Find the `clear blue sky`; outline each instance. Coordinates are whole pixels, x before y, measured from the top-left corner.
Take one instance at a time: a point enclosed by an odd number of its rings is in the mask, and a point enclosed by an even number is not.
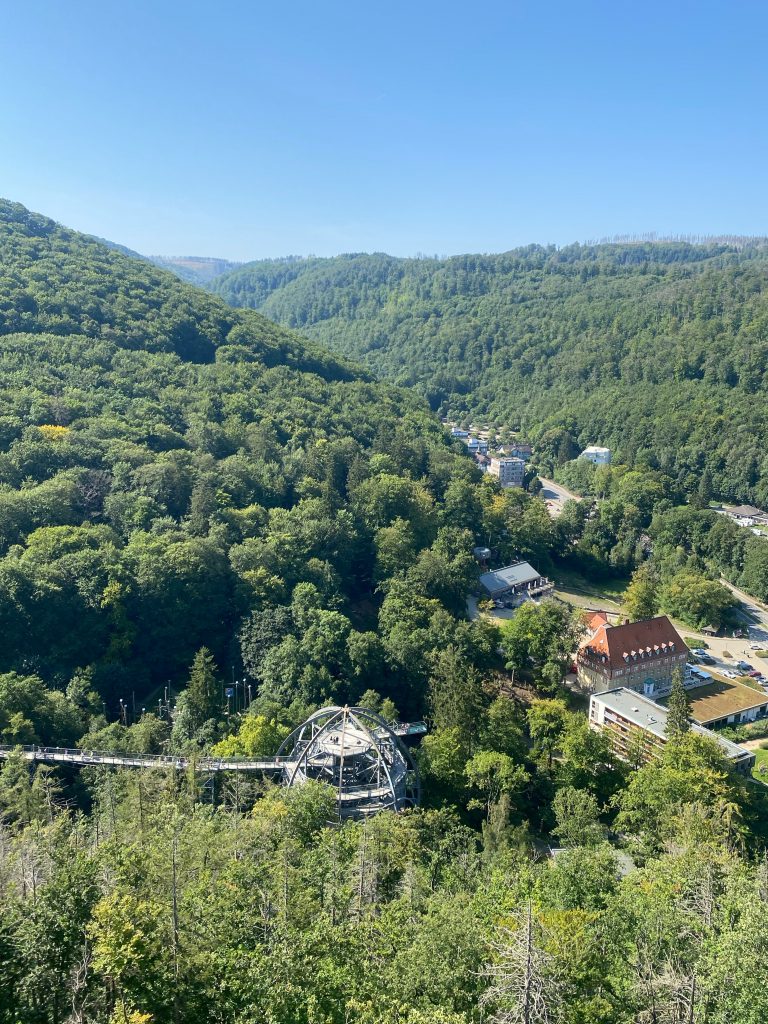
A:
[[[4,5],[0,50],[0,194],[72,226],[119,241],[144,253],[214,255],[234,258],[372,250],[398,254],[500,251],[533,241],[562,243],[632,232],[768,234],[768,7],[763,0],[558,2],[418,0],[315,0],[198,2],[194,0],[28,0]]]

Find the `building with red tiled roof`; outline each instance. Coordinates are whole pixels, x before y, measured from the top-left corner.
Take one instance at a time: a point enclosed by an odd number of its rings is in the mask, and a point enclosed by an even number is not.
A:
[[[589,635],[593,635],[597,630],[601,626],[609,623],[608,614],[604,611],[600,610],[593,613],[585,612],[583,616],[583,620]]]
[[[612,626],[606,622],[598,626],[594,633],[582,642],[577,655],[578,680],[585,688],[597,693],[617,687],[629,688],[652,698],[666,694],[671,690],[672,674],[676,668],[685,669],[689,650],[667,616],[660,616],[652,619]]]

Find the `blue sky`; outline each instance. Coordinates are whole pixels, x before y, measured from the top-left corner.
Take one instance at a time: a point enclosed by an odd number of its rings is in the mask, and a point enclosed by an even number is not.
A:
[[[4,6],[0,46],[0,194],[74,227],[113,239],[145,253],[213,255],[235,259],[376,250],[401,255],[505,250],[527,242],[566,243],[628,232],[768,234],[768,5],[762,2],[589,2],[463,2],[423,0],[376,2],[180,2],[176,0],[27,0]]]

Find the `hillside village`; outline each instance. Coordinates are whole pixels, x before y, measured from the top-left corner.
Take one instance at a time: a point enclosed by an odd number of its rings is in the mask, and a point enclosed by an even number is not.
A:
[[[666,740],[667,705],[676,670],[687,693],[690,719],[699,734],[714,739],[738,771],[749,775],[755,767],[756,753],[722,736],[717,730],[750,725],[768,717],[768,660],[763,670],[742,659],[731,662],[714,657],[706,648],[718,628],[705,629],[698,648],[691,650],[666,615],[634,622],[603,611],[582,612],[583,634],[566,680],[576,693],[587,696],[590,727],[606,734],[617,757],[638,764],[654,759]],[[492,569],[493,551],[477,546],[473,551],[483,571],[479,577],[480,601],[471,600],[470,611],[506,619],[525,603],[556,598],[556,584],[524,560]],[[489,444],[489,428],[463,428],[446,421],[452,439],[462,442],[482,472],[496,478],[502,487],[525,487],[526,465],[534,453],[529,442],[512,440],[504,444]],[[715,510],[740,526],[753,529],[768,524],[768,516],[754,506],[718,506]],[[612,454],[609,448],[590,444],[577,456],[597,466],[610,466]],[[751,642],[752,658],[757,650],[768,659],[768,652],[755,640]],[[759,619],[751,635],[768,638],[768,626],[763,633]],[[761,771],[755,775],[759,782],[767,768],[761,760]],[[556,514],[562,509],[555,506],[549,509]]]

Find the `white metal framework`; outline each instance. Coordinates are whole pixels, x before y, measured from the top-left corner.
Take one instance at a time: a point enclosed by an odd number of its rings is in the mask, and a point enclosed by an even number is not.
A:
[[[398,811],[419,804],[420,784],[416,764],[398,736],[420,736],[427,730],[423,722],[389,723],[375,713],[360,707],[326,707],[316,712],[289,735],[274,757],[190,758],[177,755],[156,755],[28,745],[20,746],[0,745],[0,761],[19,754],[29,762],[64,763],[81,766],[108,766],[118,768],[170,768],[204,773],[210,777],[222,772],[257,772],[275,777],[283,786],[296,786],[310,779],[329,783],[336,792],[339,818],[360,818],[386,809]]]
[[[336,792],[339,818],[362,817],[387,809],[399,811],[418,804],[420,795],[419,777],[415,763],[390,724],[373,712],[361,707],[326,707],[316,712],[288,736],[277,753],[284,765],[283,783],[289,786],[299,785],[308,780],[322,781],[332,786]]]

